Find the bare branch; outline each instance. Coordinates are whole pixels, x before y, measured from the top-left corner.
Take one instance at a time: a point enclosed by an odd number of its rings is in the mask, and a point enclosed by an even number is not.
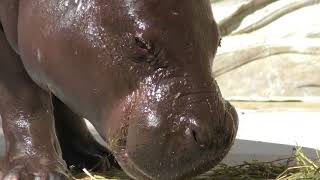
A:
[[[262,18],[261,20],[244,28],[234,32],[230,35],[235,35],[239,34],[248,33],[252,32],[266,26],[267,25],[285,15],[292,12],[302,8],[308,6],[314,5],[320,3],[320,0],[306,0],[302,1],[299,1],[292,3],[289,4],[283,8],[278,9]]]
[[[223,52],[217,55],[214,62],[213,67],[213,73],[215,77],[217,77],[223,74],[233,70],[248,63],[265,58],[270,56],[282,54],[295,54],[316,55],[320,55],[320,43],[319,39],[311,38],[286,38],[288,39],[274,40],[271,42],[267,42],[253,45],[253,46],[246,47],[239,49],[227,52]],[[233,49],[231,48],[224,48],[227,49]]]
[[[241,5],[233,14],[222,20],[219,24],[220,34],[223,36],[225,36],[229,34],[240,26],[241,23],[244,18],[254,12],[276,1],[277,0],[248,0],[248,1]]]

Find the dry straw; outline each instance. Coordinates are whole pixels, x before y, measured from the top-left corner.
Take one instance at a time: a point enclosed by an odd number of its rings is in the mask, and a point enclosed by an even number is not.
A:
[[[210,171],[193,179],[197,179],[227,180],[291,180],[304,180],[308,179],[313,180],[320,180],[320,158],[318,150],[317,153],[318,159],[311,159],[304,154],[301,147],[297,147],[292,156],[288,158],[280,159],[274,161],[266,162],[252,161],[254,162],[242,162],[244,163],[239,165],[233,166],[229,166],[225,164],[220,164],[216,167]],[[107,180],[124,179],[128,179],[124,172],[117,170],[111,170],[105,177],[100,175],[95,175],[84,169],[84,173],[87,177],[77,180]]]

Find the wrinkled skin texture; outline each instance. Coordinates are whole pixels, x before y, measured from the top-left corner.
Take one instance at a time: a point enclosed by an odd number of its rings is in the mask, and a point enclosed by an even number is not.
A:
[[[184,1],[172,0],[58,0],[21,0],[17,1],[1,0],[0,4],[1,12],[0,17],[8,42],[1,39],[5,46],[13,48],[1,51],[0,66],[8,70],[13,58],[17,64],[11,65],[13,69],[19,67],[21,72],[14,75],[19,79],[24,79],[26,85],[25,92],[17,91],[23,87],[9,72],[1,74],[0,85],[0,114],[4,124],[7,147],[7,159],[4,174],[8,177],[13,175],[19,177],[39,176],[45,179],[51,176],[55,179],[67,178],[66,167],[61,157],[69,163],[79,163],[67,155],[66,149],[75,149],[82,145],[92,144],[92,137],[86,139],[88,132],[80,118],[88,118],[103,138],[109,151],[101,152],[99,145],[94,145],[91,151],[76,153],[80,156],[91,154],[112,154],[123,170],[134,179],[181,179],[199,174],[208,170],[221,161],[229,150],[235,138],[238,120],[235,109],[222,98],[217,84],[211,76],[211,66],[219,41],[217,26],[212,15],[209,0],[188,0]],[[16,169],[22,164],[21,160],[28,161],[32,168]],[[28,96],[15,104],[14,98],[21,95]],[[17,122],[22,119],[26,129],[21,128]],[[17,117],[19,111],[25,113],[24,119]],[[29,147],[32,153],[19,152]],[[28,110],[31,105],[32,101],[36,104],[33,110]],[[73,138],[80,140],[78,144],[71,143]],[[111,157],[108,165],[116,165]],[[65,134],[62,128],[73,129]],[[43,159],[48,159],[48,163],[41,164]],[[56,120],[56,131],[53,123],[54,116]],[[53,99],[54,112],[51,102],[51,95]],[[8,108],[8,104],[12,104],[12,110]],[[6,53],[15,57],[6,57]],[[10,6],[13,10],[7,11]],[[18,161],[12,161],[17,157]]]

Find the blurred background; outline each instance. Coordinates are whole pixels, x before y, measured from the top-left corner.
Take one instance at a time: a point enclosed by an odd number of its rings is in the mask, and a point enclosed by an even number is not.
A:
[[[212,67],[212,72],[218,83],[224,97],[236,107],[240,120],[238,133],[236,142],[225,161],[229,163],[247,161],[254,158],[262,161],[275,159],[292,153],[292,149],[297,145],[306,147],[308,154],[315,157],[312,149],[320,149],[320,143],[319,139],[320,115],[320,0],[211,0],[214,16],[219,26],[222,40]]]
[[[319,0],[212,0],[213,13],[216,20],[219,25],[222,38],[222,42],[214,62],[213,69],[213,73],[217,80],[224,96],[228,98],[251,99],[255,100],[260,99],[290,99],[303,100],[307,97],[313,96],[316,100],[320,95],[320,11]]]

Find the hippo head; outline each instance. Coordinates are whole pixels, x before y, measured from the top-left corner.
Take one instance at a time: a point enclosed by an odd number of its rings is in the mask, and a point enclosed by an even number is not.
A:
[[[199,79],[195,79],[186,77],[178,77],[160,80],[161,75],[156,75],[141,82],[141,87],[134,92],[131,96],[127,97],[123,110],[124,114],[121,121],[121,125],[108,127],[116,127],[112,130],[110,130],[108,146],[113,152],[120,166],[131,176],[137,179],[181,179],[199,174],[208,170],[220,162],[229,150],[234,140],[237,129],[237,115],[235,110],[229,103],[222,99],[217,84],[212,80],[207,79],[207,84]]]
[[[119,66],[114,74],[114,89],[118,87],[121,100],[113,105],[112,111],[108,115],[106,138],[108,147],[114,154],[119,164],[131,177],[139,179],[179,179],[195,175],[208,170],[216,165],[225,156],[233,142],[237,129],[237,115],[235,109],[222,98],[217,84],[212,76],[211,65],[220,39],[217,27],[212,15],[209,0],[189,0],[185,1],[171,0],[118,0],[113,2],[112,6],[105,7],[105,12],[112,12],[112,18],[102,19],[105,27],[104,31],[111,34],[109,41],[106,48],[110,45],[109,53],[113,55],[114,59],[113,66]],[[127,93],[120,93],[127,88]]]

